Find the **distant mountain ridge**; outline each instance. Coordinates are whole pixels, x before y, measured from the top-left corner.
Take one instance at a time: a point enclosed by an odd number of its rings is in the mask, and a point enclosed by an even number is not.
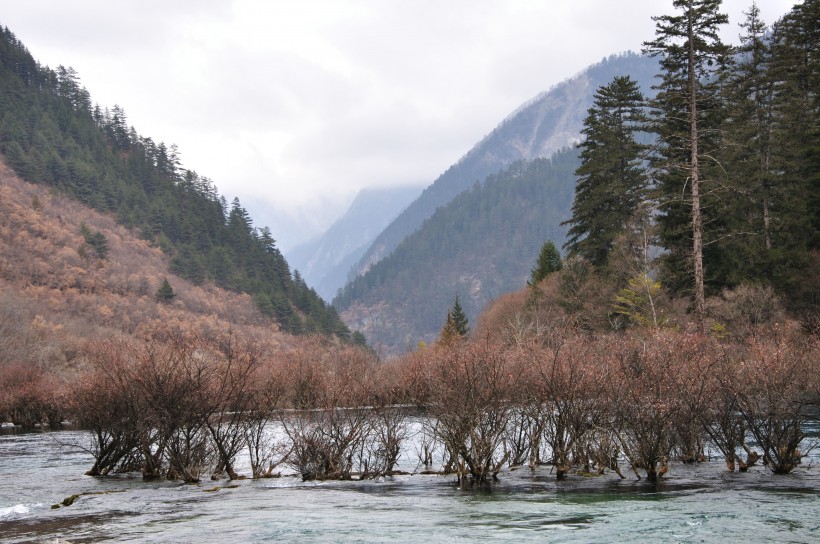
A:
[[[351,272],[355,275],[332,302],[348,326],[363,332],[371,344],[390,354],[414,348],[416,342],[435,339],[454,296],[459,295],[469,318],[475,318],[490,300],[524,284],[542,243],[550,238],[560,248],[567,233],[559,223],[570,216],[575,184],[574,171],[579,164],[575,145],[580,141],[583,121],[598,89],[619,75],[630,75],[649,96],[658,65],[657,61],[634,53],[624,53],[603,60],[520,106],[426,189],[374,241]]]
[[[488,135],[483,138],[465,155],[438,178],[376,238],[352,271],[354,276],[364,273],[376,262],[389,255],[404,238],[413,232],[440,207],[447,204],[458,194],[518,160],[529,160],[539,157],[548,157],[563,148],[575,145],[580,139],[580,133],[587,110],[592,105],[594,92],[602,85],[609,83],[614,76],[627,74],[640,83],[645,93],[649,94],[652,81],[658,70],[657,60],[630,52],[608,57],[524,104],[508,116]]]
[[[366,188],[359,192],[343,216],[333,223],[325,233],[286,252],[287,257],[293,268],[299,270],[306,282],[310,285],[326,300],[331,300],[337,292],[348,280],[348,273],[351,268],[362,256],[375,238],[423,189],[419,186]]]
[[[567,218],[574,194],[574,172],[580,163],[574,149],[567,149],[550,158],[516,162],[502,172],[489,176],[485,182],[475,185],[438,210],[415,232],[403,240],[391,255],[372,266],[366,274],[358,277],[342,290],[334,302],[347,323],[364,333],[370,344],[388,354],[414,349],[419,341],[430,342],[435,340],[455,297],[459,296],[468,318],[473,322],[488,302],[501,295],[523,287],[544,240],[564,240],[567,230],[559,224]]]

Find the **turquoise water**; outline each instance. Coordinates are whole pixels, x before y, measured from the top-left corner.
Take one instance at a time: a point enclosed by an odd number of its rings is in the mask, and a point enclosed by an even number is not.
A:
[[[144,482],[137,475],[95,478],[82,475],[93,463],[90,455],[64,444],[83,444],[86,436],[78,431],[0,436],[0,542],[23,542],[321,542],[541,542],[820,542],[820,467],[816,458],[806,460],[791,476],[774,476],[764,467],[755,467],[746,474],[728,474],[720,460],[696,465],[673,465],[666,479],[656,486],[611,475],[595,477],[574,476],[557,483],[547,467],[532,472],[528,469],[502,472],[499,483],[484,489],[461,489],[451,477],[415,474],[376,481],[305,483],[291,476],[257,481],[204,481],[199,487],[171,482]],[[82,492],[72,505],[52,510],[51,505]],[[413,468],[411,459],[404,459],[404,468]]]

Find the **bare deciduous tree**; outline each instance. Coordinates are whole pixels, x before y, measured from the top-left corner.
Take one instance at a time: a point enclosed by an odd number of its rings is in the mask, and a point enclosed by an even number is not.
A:
[[[485,341],[474,343],[460,343],[430,351],[431,363],[431,410],[436,423],[435,430],[449,457],[446,469],[454,471],[461,483],[469,476],[474,482],[483,483],[496,477],[507,457],[501,452],[504,434],[510,417],[510,397],[512,378],[506,354],[501,347]]]

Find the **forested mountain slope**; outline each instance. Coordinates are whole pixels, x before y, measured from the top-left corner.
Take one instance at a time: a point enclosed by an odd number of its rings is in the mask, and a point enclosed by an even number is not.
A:
[[[560,224],[568,215],[574,192],[575,181],[573,173],[579,163],[574,149],[568,149],[548,159],[521,161],[475,185],[435,212],[418,230],[403,241],[390,256],[375,264],[367,273],[348,284],[334,301],[346,322],[364,333],[370,344],[391,353],[414,348],[419,341],[430,342],[436,338],[454,298],[458,295],[470,320],[474,320],[487,302],[504,293],[521,288],[526,282],[540,247],[547,240],[563,241],[566,231]]]
[[[628,74],[639,83],[648,95],[658,68],[657,61],[634,53],[628,53],[610,57],[586,69],[576,76],[539,95],[513,112],[454,165],[449,168],[431,185],[375,239],[366,253],[352,271],[353,276],[366,272],[369,267],[391,253],[405,237],[413,232],[440,207],[448,203],[458,194],[516,161],[548,156],[579,141],[583,120],[592,102],[594,93],[598,87],[607,83],[616,75]]]
[[[31,184],[22,180],[0,161],[0,364],[29,363],[61,373],[78,365],[83,346],[91,341],[114,334],[136,334],[140,325],[160,321],[168,330],[185,329],[208,335],[233,332],[265,337],[272,345],[287,346],[293,337],[275,330],[270,321],[257,310],[249,295],[230,292],[209,284],[196,285],[175,275],[168,270],[169,259],[161,250],[140,239],[108,215],[96,211],[41,184]],[[172,294],[158,298],[159,289],[167,279]]]
[[[40,65],[9,29],[0,27],[0,150],[7,164],[25,180],[46,185],[102,212],[111,214],[124,226],[132,228],[171,257],[171,270],[198,285],[211,282],[226,289],[249,294],[264,315],[274,318],[284,330],[295,333],[316,332],[346,336],[350,333],[332,308],[291,271],[268,228],[255,228],[247,212],[235,198],[230,206],[209,179],[182,167],[178,150],[138,134],[121,107],[115,106],[110,110],[94,104],[73,70],[60,66],[55,70]]]

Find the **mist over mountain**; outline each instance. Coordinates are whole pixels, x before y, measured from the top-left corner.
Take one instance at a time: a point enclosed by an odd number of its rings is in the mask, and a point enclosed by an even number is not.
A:
[[[348,279],[348,271],[359,260],[375,238],[421,191],[421,186],[372,188],[361,189],[343,216],[336,221],[321,235],[301,244],[286,252],[287,257],[293,268],[298,269],[306,282],[310,285],[326,300],[331,300]]]
[[[440,207],[448,203],[458,194],[516,161],[549,156],[563,148],[574,145],[578,142],[586,111],[592,105],[594,92],[601,86],[608,83],[614,76],[628,74],[640,84],[646,94],[650,94],[653,79],[658,70],[658,61],[630,52],[611,56],[585,69],[575,76],[540,94],[514,111],[459,160],[438,178],[376,238],[352,271],[354,275],[363,274],[372,265],[391,253],[404,238],[413,232]]]
[[[430,186],[377,236],[352,270],[353,277],[333,302],[348,326],[365,333],[370,343],[391,354],[413,348],[417,342],[435,339],[454,296],[459,295],[469,318],[474,319],[491,299],[524,285],[542,244],[550,239],[559,247],[565,242],[566,230],[559,224],[570,216],[575,184],[574,171],[579,164],[575,147],[580,140],[583,121],[599,87],[608,84],[616,75],[630,75],[649,96],[658,65],[656,61],[631,52],[609,57],[539,95],[514,111]]]
[[[551,158],[517,162],[466,191],[438,210],[415,232],[402,241],[391,255],[372,266],[366,274],[358,277],[342,289],[334,302],[347,324],[364,333],[371,345],[389,355],[414,349],[420,340],[430,344],[437,337],[449,308],[457,295],[469,319],[474,322],[485,305],[496,297],[524,286],[541,246],[545,240],[563,240],[567,231],[559,224],[568,217],[574,193],[575,179],[573,174],[579,163],[575,149],[566,149]]]
[[[299,246],[309,243],[313,240],[322,236],[346,211],[356,194],[352,194],[341,196],[336,195],[317,198],[303,204],[285,204],[269,200],[258,196],[250,197],[239,196],[251,216],[260,224],[267,225],[276,236],[277,246],[290,261],[290,252]]]

